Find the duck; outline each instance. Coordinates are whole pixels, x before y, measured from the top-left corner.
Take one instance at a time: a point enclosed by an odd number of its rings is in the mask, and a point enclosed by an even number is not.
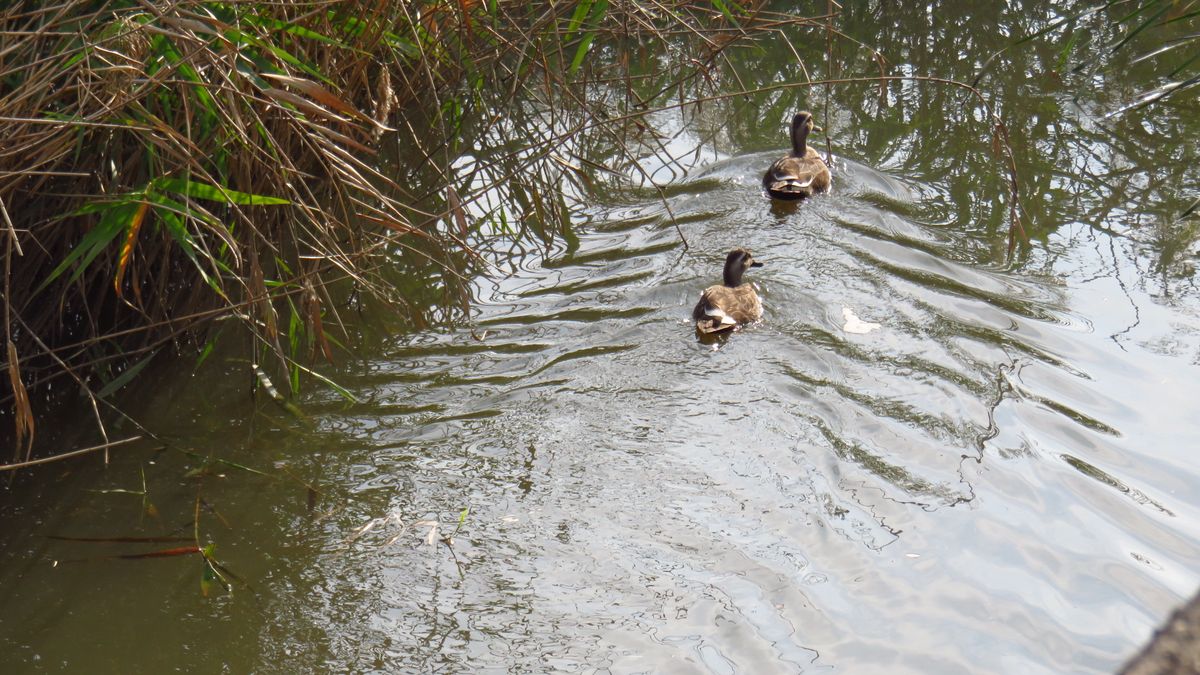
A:
[[[703,291],[693,313],[697,331],[705,335],[725,332],[744,324],[758,320],[762,315],[762,304],[754,286],[742,281],[744,273],[752,267],[762,267],[763,263],[755,261],[750,251],[743,248],[736,248],[727,255],[723,273],[723,284],[710,286]]]
[[[813,117],[810,112],[802,111],[793,116],[791,128],[792,152],[772,164],[763,177],[763,187],[771,198],[792,201],[809,197],[816,193],[827,191],[831,184],[831,175],[828,167],[815,149],[807,145],[807,137],[811,131],[818,128],[814,126]]]

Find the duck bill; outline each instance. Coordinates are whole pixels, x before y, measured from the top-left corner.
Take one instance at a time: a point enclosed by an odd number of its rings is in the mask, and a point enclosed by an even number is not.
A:
[[[751,263],[750,267],[761,267],[765,264],[764,263],[756,261]]]

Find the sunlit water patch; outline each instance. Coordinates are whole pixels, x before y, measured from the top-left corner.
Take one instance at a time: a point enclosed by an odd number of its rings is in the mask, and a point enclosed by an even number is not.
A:
[[[327,664],[353,668],[523,671],[610,669],[614,672],[789,672],[825,666],[856,672],[1102,672],[1114,668],[1149,629],[1163,604],[1189,589],[1197,556],[1195,506],[1178,498],[1196,488],[1197,474],[1168,447],[1191,422],[1182,393],[1195,391],[1170,360],[1110,337],[1104,302],[1080,299],[1069,271],[1034,276],[972,263],[972,241],[937,222],[937,192],[847,161],[835,192],[781,213],[754,192],[761,156],[729,159],[671,191],[667,201],[594,208],[577,251],[558,250],[485,288],[469,330],[399,338],[351,386],[371,407],[322,416],[330,432],[361,429],[350,463],[368,469],[333,477],[353,499],[321,526],[326,554],[311,561],[316,601],[289,606],[303,624],[319,628]],[[695,341],[688,315],[699,290],[717,279],[726,250],[748,244],[766,265],[753,271],[766,305],[765,319],[713,347]],[[846,309],[879,327],[863,333],[846,330]],[[439,543],[468,505],[471,512],[450,546]],[[692,245],[685,254],[666,212],[670,207]],[[306,649],[269,632],[261,642]],[[264,665],[285,656],[268,648]]]

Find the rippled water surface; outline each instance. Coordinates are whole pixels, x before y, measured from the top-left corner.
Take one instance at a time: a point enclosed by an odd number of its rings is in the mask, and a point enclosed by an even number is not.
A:
[[[455,325],[383,336],[369,353],[328,372],[360,402],[314,386],[298,404],[313,421],[308,429],[268,406],[248,416],[244,390],[229,385],[167,387],[145,405],[191,454],[143,451],[118,454],[107,470],[55,469],[10,488],[0,571],[0,655],[23,670],[499,672],[733,672],[1052,673],[1113,671],[1200,580],[1200,480],[1193,449],[1200,432],[1200,312],[1191,271],[1161,270],[1123,208],[1096,219],[1092,201],[1033,158],[1032,181],[1045,172],[1048,186],[1027,196],[1030,222],[1056,221],[1012,264],[1005,262],[1003,232],[987,231],[975,214],[997,196],[989,181],[971,178],[919,157],[918,127],[880,145],[862,128],[835,136],[835,191],[792,209],[762,199],[757,180],[782,139],[712,146],[660,197],[635,191],[579,209],[576,240],[506,261],[512,267],[476,280],[471,317]],[[751,273],[766,306],[763,320],[712,346],[697,342],[688,316],[701,288],[718,280],[725,252],[748,245],[765,265]],[[198,565],[188,559],[118,560],[132,546],[56,540],[47,536],[110,536],[187,528],[198,510],[216,554],[241,580],[231,593],[200,594]],[[270,478],[218,464],[188,475],[208,454],[266,470]],[[154,510],[149,516],[140,495],[87,490],[141,490],[143,471]],[[694,141],[683,117],[660,120]],[[685,252],[669,213],[691,243]]]

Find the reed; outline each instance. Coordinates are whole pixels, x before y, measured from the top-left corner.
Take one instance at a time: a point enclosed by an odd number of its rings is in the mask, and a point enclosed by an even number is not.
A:
[[[10,379],[17,415],[18,456],[28,456],[34,419],[26,390],[65,376],[77,381],[93,402],[136,371],[148,355],[219,316],[231,315],[283,360],[297,355],[283,348],[281,321],[298,327],[328,357],[331,348],[324,328],[331,299],[325,287],[331,273],[373,289],[373,254],[419,231],[372,163],[370,143],[397,100],[390,73],[422,68],[410,39],[385,29],[401,18],[378,3],[154,3],[71,1],[59,3],[9,2],[0,17],[0,221],[5,229],[4,317]],[[388,225],[373,232],[361,226],[367,214]],[[277,316],[282,307],[295,315],[288,320]]]

